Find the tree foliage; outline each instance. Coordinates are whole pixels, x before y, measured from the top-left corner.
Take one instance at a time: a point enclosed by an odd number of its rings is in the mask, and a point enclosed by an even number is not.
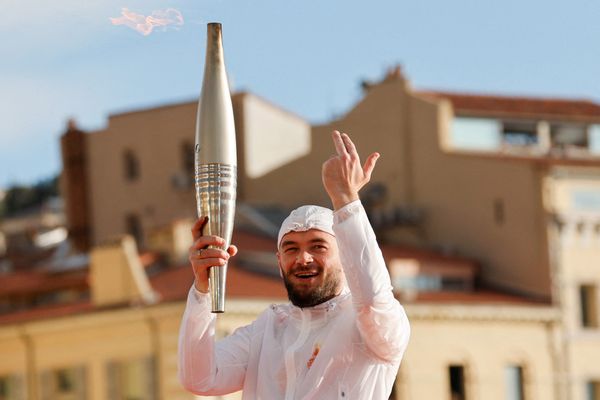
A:
[[[7,190],[4,199],[0,203],[0,218],[10,217],[33,208],[41,206],[47,200],[52,197],[58,196],[59,192],[58,183],[58,175],[38,182],[33,185],[28,186],[24,185],[14,185]]]

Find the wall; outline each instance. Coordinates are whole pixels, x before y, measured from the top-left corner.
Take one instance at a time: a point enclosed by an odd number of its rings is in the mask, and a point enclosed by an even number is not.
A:
[[[412,159],[414,171],[414,202],[424,209],[426,221],[425,241],[439,248],[481,261],[483,278],[494,285],[541,298],[550,298],[551,289],[546,232],[546,219],[542,196],[542,184],[546,171],[544,167],[530,161],[505,160],[498,156],[473,153],[456,153],[444,148],[445,136],[449,134],[453,112],[448,102],[431,102],[426,99],[414,97],[411,106]],[[494,204],[497,200],[503,204],[503,222],[499,225],[495,219]]]
[[[600,327],[584,327],[581,321],[581,302],[579,290],[580,285],[594,285],[596,289],[595,307],[596,319],[600,323],[600,296],[600,232],[600,169],[588,168],[554,168],[547,182],[548,194],[548,206],[559,222],[556,246],[558,277],[561,294],[565,335],[565,346],[570,377],[570,392],[573,399],[584,398],[586,394],[585,389],[586,382],[591,380],[600,381],[600,365],[594,361],[600,358]]]
[[[166,107],[117,115],[110,118],[108,126],[105,130],[89,134],[90,198],[92,211],[93,241],[97,244],[114,235],[126,232],[125,218],[127,214],[138,215],[143,231],[167,224],[178,218],[193,217],[195,213],[195,202],[192,182],[193,172],[184,170],[182,155],[182,144],[188,141],[193,147],[194,139],[196,103],[184,103]],[[132,182],[125,179],[123,155],[128,148],[139,159],[140,177]],[[173,184],[176,174],[189,178],[190,186],[177,189]]]
[[[468,387],[469,399],[501,400],[505,398],[504,367],[509,363],[522,364],[525,368],[526,392],[528,400],[551,400],[557,398],[553,395],[554,345],[550,332],[557,318],[556,311],[548,307],[508,306],[408,305],[406,309],[411,321],[411,339],[402,367],[397,389],[398,400],[448,399],[447,367],[449,363],[464,363],[468,368]],[[0,374],[14,373],[23,375],[28,372],[31,385],[28,400],[39,400],[39,376],[44,370],[80,366],[85,367],[86,393],[89,400],[104,399],[108,390],[107,367],[111,361],[148,357],[155,357],[157,375],[155,391],[158,399],[181,400],[194,398],[180,387],[177,377],[177,345],[180,320],[185,302],[172,302],[148,307],[115,309],[51,319],[28,322],[0,327]],[[231,333],[236,327],[249,323],[267,306],[269,302],[232,299],[228,304],[228,312],[218,318],[217,332],[221,336]],[[240,398],[240,393],[222,397],[231,400]]]
[[[463,365],[465,369],[465,383],[468,400],[503,400],[508,398],[506,392],[505,367],[509,365],[519,365],[523,367],[525,398],[529,400],[556,400],[554,381],[555,371],[554,353],[556,349],[553,337],[553,321],[557,320],[558,312],[547,308],[504,306],[452,306],[417,305],[408,307],[412,327],[411,340],[401,368],[398,399],[450,399],[448,365]]]

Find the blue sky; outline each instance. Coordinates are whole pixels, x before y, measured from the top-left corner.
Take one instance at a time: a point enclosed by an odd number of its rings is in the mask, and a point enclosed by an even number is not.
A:
[[[27,183],[51,176],[60,170],[59,138],[69,117],[74,117],[84,131],[102,128],[108,115],[134,109],[198,98],[203,70],[206,22],[223,22],[226,61],[234,90],[250,90],[314,122],[321,122],[344,112],[359,99],[361,79],[379,79],[388,67],[400,63],[415,88],[488,93],[586,98],[600,102],[600,2],[595,0],[549,1],[487,1],[437,1],[271,0],[57,0],[53,1],[3,0],[4,12],[0,27],[0,188],[16,182]],[[147,16],[158,10],[177,9],[183,17],[184,25],[156,28],[147,37],[123,25],[113,26],[108,18],[120,16],[123,8]]]

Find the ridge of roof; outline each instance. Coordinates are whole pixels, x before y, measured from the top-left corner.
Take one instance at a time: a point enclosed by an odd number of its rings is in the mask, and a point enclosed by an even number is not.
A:
[[[583,117],[600,119],[600,104],[590,99],[537,96],[487,94],[463,92],[440,91],[430,90],[421,90],[414,93],[428,97],[448,99],[456,110],[460,112],[487,112],[493,114],[500,113],[513,114],[517,116],[532,115],[564,117]]]

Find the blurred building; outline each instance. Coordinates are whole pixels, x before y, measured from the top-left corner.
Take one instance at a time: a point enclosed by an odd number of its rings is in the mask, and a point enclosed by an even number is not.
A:
[[[27,208],[0,219],[0,276],[14,272],[30,269],[40,261],[46,258],[56,250],[67,237],[66,221],[62,198],[54,196],[47,199],[38,205]]]
[[[329,133],[334,129],[350,132],[363,157],[376,150],[382,154],[372,181],[361,195],[382,245],[396,292],[408,311],[414,332],[392,396],[397,399],[600,399],[600,335],[598,304],[600,233],[600,105],[589,101],[462,94],[414,90],[398,68],[393,70],[381,82],[364,84],[365,96],[346,115],[325,125],[314,126],[250,93],[233,95],[238,145],[238,205],[236,240],[242,250],[231,267],[228,311],[219,321],[222,335],[253,319],[272,300],[281,301],[284,295],[272,254],[278,223],[289,209],[305,203],[329,205],[320,178],[321,163],[334,152]],[[106,129],[85,134],[72,123],[62,139],[64,169],[62,179],[69,233],[75,249],[91,252],[83,289],[73,278],[71,292],[89,294],[37,306],[32,304],[0,314],[0,361],[0,398],[27,398],[160,399],[191,398],[178,385],[175,372],[178,324],[192,276],[184,261],[188,238],[186,229],[195,213],[193,182],[195,101],[110,116]],[[73,271],[60,278],[55,275],[39,278],[63,282]],[[130,239],[113,239],[127,233],[135,239],[141,254]],[[33,291],[22,287],[22,297]]]
[[[135,237],[140,247],[144,247],[150,230],[167,224],[176,219],[193,217],[196,211],[193,182],[194,160],[194,137],[197,102],[184,103],[110,116],[106,129],[87,134],[77,129],[73,122],[62,138],[63,160],[63,190],[66,195],[67,213],[71,222],[70,233],[80,239],[81,247],[99,243],[115,234],[127,232]],[[311,149],[311,128],[307,122],[251,94],[240,93],[233,96],[239,158],[238,167],[238,200],[246,201],[245,190],[252,191],[254,179],[309,153]]]
[[[58,276],[49,272],[37,279],[27,276],[0,277],[0,299],[18,292],[22,296],[43,293],[55,295],[28,307],[18,307],[0,314],[0,399],[188,399],[192,397],[180,386],[176,375],[178,330],[187,293],[194,278],[186,262],[176,262],[163,269],[149,253],[138,254],[133,237],[126,235],[105,242],[91,251],[85,275],[71,270]],[[228,278],[228,317],[219,320],[219,334],[227,334],[239,325],[248,323],[271,302],[285,301],[285,289],[276,279],[258,274],[231,263]],[[237,235],[244,254],[248,245],[255,251],[263,250],[255,240]],[[57,297],[84,290],[87,296],[66,300]],[[180,223],[176,223],[167,231],[176,232]],[[169,235],[161,231],[163,245]],[[185,245],[191,245],[188,237]],[[189,231],[190,224],[184,224]]]
[[[187,293],[194,278],[185,260],[161,269],[148,253],[138,254],[133,237],[126,235],[105,242],[91,250],[87,274],[63,273],[62,279],[48,274],[42,281],[57,295],[86,289],[89,296],[65,301],[54,300],[0,314],[0,397],[5,399],[193,399],[180,385],[176,374],[178,329]],[[394,389],[393,399],[448,398],[471,398],[504,399],[508,396],[526,396],[532,399],[553,399],[559,347],[556,338],[559,316],[555,308],[516,296],[474,286],[478,268],[473,262],[456,256],[447,256],[395,246],[383,246],[384,256],[394,271],[402,270],[401,277],[419,276],[431,278],[448,276],[464,282],[464,291],[413,291],[405,302],[412,324],[413,338]],[[229,265],[227,312],[218,319],[218,336],[228,335],[237,327],[248,323],[273,302],[285,302],[285,291],[278,275],[274,253],[275,242],[271,238],[237,230],[233,237],[241,252]],[[153,235],[167,249],[185,248],[191,240],[175,233],[180,229],[189,228],[189,223],[179,222]],[[22,293],[37,293],[42,286],[34,287],[26,280],[3,281],[0,277],[0,298],[5,297],[9,287]],[[182,254],[166,253],[174,261]],[[239,392],[223,399],[240,399]]]

